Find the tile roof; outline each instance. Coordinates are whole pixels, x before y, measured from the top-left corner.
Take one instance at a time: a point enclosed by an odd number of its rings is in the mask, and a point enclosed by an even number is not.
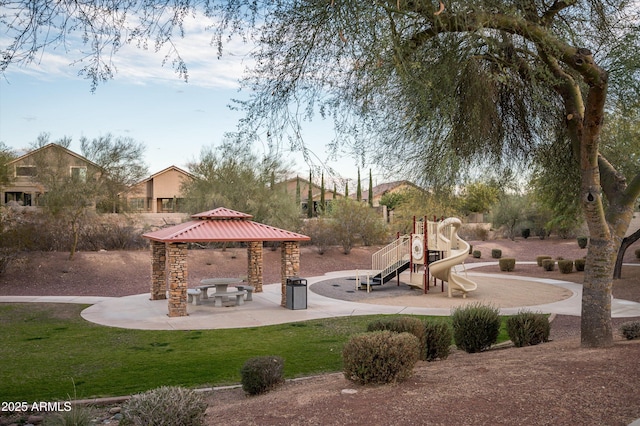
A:
[[[156,231],[143,234],[144,238],[162,242],[238,242],[261,241],[302,241],[311,240],[308,236],[247,220],[253,216],[225,208],[219,208],[214,210],[193,215],[194,220]]]

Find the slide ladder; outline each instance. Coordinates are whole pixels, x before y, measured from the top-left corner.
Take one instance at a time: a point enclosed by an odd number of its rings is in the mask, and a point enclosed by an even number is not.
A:
[[[468,243],[458,237],[458,231],[461,225],[460,219],[456,218],[448,218],[443,221],[438,223],[438,239],[443,241],[449,248],[445,253],[445,258],[434,262],[429,265],[429,271],[432,277],[448,282],[448,296],[452,298],[452,292],[462,293],[464,299],[467,293],[477,289],[477,284],[467,278],[452,271],[453,267],[464,262],[468,255],[470,247]]]
[[[372,255],[372,269],[379,272],[371,278],[370,285],[380,285],[385,283],[396,277],[402,272],[408,269],[410,265],[411,254],[410,240],[409,236],[402,236],[397,239]]]

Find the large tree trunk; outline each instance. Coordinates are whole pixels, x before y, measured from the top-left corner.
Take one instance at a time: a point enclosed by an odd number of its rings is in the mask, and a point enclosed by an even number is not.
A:
[[[613,280],[613,268],[616,245],[612,239],[595,239],[591,237],[588,250],[583,287],[581,325],[581,342],[584,347],[607,347],[613,345],[613,335],[611,321],[611,304]]]
[[[594,64],[591,52],[585,49],[577,49],[575,57],[576,63],[589,64],[589,69],[585,76],[589,88],[584,108],[583,120],[577,123],[575,140],[579,141],[579,156],[581,175],[581,201],[590,236],[590,242],[587,255],[583,285],[581,327],[581,344],[586,347],[607,347],[613,345],[613,337],[611,319],[611,301],[613,281],[613,268],[619,240],[609,225],[605,212],[599,165],[599,138],[604,116],[604,107],[607,90],[607,73]]]

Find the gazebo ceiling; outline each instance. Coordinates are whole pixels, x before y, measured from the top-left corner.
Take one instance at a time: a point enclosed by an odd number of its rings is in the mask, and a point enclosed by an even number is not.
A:
[[[311,240],[308,236],[277,228],[249,220],[253,216],[221,207],[213,210],[192,215],[194,220],[156,231],[143,234],[144,238],[161,242],[239,242],[262,241],[306,241]]]

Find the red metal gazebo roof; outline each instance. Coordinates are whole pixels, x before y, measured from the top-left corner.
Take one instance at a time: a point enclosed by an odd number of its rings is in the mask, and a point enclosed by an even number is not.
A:
[[[262,241],[304,241],[311,240],[308,236],[277,228],[249,220],[251,215],[221,207],[213,210],[192,215],[195,220],[144,234],[142,237],[161,242],[239,242]]]

